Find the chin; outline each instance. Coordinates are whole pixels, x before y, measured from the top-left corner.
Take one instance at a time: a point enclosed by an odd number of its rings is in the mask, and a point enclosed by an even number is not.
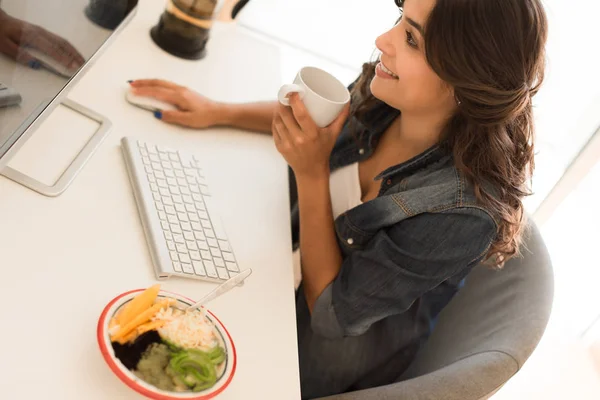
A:
[[[394,101],[394,93],[391,93],[389,86],[385,85],[385,82],[381,82],[381,79],[375,76],[370,83],[370,90],[373,96],[379,100],[385,103],[394,108],[399,109],[398,106],[397,101]]]

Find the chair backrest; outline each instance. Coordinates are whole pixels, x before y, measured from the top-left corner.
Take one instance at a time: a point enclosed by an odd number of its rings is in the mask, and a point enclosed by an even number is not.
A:
[[[356,392],[330,397],[337,400],[382,400],[393,399],[414,400],[418,399],[473,400],[487,399],[520,369],[538,344],[546,327],[551,311],[554,287],[552,265],[547,249],[535,224],[531,221],[522,251],[523,257],[510,260],[501,271],[495,271],[483,266],[477,266],[468,276],[465,285],[442,312],[431,336],[407,371],[399,377],[398,383]]]

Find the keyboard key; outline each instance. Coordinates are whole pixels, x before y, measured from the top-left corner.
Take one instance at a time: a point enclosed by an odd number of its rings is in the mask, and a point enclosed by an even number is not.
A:
[[[185,207],[188,212],[194,212],[196,211],[193,205],[191,204],[185,204]]]
[[[237,264],[232,262],[226,262],[227,268],[230,271],[235,272],[239,272],[239,268]]]
[[[155,192],[154,191],[153,196],[154,200],[156,201],[160,201],[162,200],[160,194]]]
[[[173,269],[177,272],[183,272],[181,265],[179,262],[175,262],[175,261],[171,264],[173,265]]]
[[[204,233],[199,230],[194,230],[194,235],[197,240],[205,240],[206,238],[204,234]],[[194,223],[192,223],[192,227],[194,227]]]
[[[158,171],[154,173],[156,174],[155,175],[157,179],[165,179],[165,175],[162,171]]]
[[[189,187],[192,193],[200,193],[200,190],[198,186],[196,185],[190,185],[190,187]]]
[[[193,198],[188,195],[183,195],[182,198],[183,198],[183,202],[187,205],[188,204],[193,205]]]
[[[165,210],[167,214],[176,215],[176,211],[174,207],[170,205],[166,205],[168,206],[165,206]]]
[[[177,203],[181,204],[183,201],[181,196],[179,195],[173,195],[173,197],[172,197],[174,202]],[[180,192],[185,193],[183,190]],[[180,188],[183,189],[185,188]]]
[[[188,240],[190,241],[186,241],[187,248],[190,250],[198,250],[198,248],[195,240]]]
[[[211,226],[210,221],[204,219],[200,221],[202,225],[205,229],[205,233],[210,237],[214,237],[214,234],[213,236],[209,236],[206,230],[211,228]]]
[[[170,229],[169,225],[167,221],[161,221],[161,226],[164,231],[169,231]]]
[[[157,179],[157,183],[159,187],[166,188],[168,187],[167,182],[166,180],[162,179]]]
[[[219,243],[219,247],[224,251],[231,252],[231,248],[228,241],[220,240],[217,242]]]
[[[179,256],[177,252],[175,251],[170,251],[170,256],[172,260],[172,261],[176,262],[174,261],[179,261]]]
[[[177,195],[182,194],[177,186],[169,186],[169,190],[172,195]]]
[[[210,251],[213,257],[219,257],[221,256],[221,252],[220,249],[214,247],[210,247]],[[226,255],[222,256],[226,259],[228,259],[224,256]]]
[[[194,234],[192,232],[188,231],[184,231],[183,234],[186,241],[190,241],[195,239]]]
[[[187,176],[194,177],[198,174],[197,173],[196,170],[189,168],[184,168],[184,172]]]
[[[196,201],[199,202],[203,202],[203,201],[202,197],[198,194],[192,194],[192,198]]]
[[[175,178],[167,178],[166,182],[167,182],[168,185],[171,185],[176,186],[177,184],[177,182]]]
[[[159,191],[162,196],[170,196],[171,194],[168,189],[164,188],[159,188]]]
[[[176,170],[175,173],[176,177],[181,178],[185,178],[185,175],[182,170]]]
[[[157,192],[158,190],[158,186],[156,184],[152,183],[150,183],[150,187],[153,192]]]
[[[182,223],[181,221],[181,228],[185,231],[192,231],[191,226],[192,225],[188,222],[183,221]]]
[[[187,178],[187,182],[189,185],[196,184],[196,178],[194,177],[188,176]]]
[[[145,157],[148,157],[148,151],[143,147],[141,147],[140,150],[141,155]]]
[[[211,229],[205,229],[204,232],[206,236],[211,238],[215,238],[215,235],[213,230]]]
[[[179,163],[179,158],[177,154],[178,153],[174,153],[172,152],[170,153],[169,154],[169,158],[173,161]]]
[[[177,181],[180,186],[187,186],[187,182],[186,179],[182,178],[177,178]]]
[[[208,260],[205,260],[204,262],[204,266],[207,273],[207,276],[211,277],[216,278],[218,277],[216,269],[212,261]]]
[[[209,248],[208,243],[204,240],[197,240],[197,246],[202,250],[209,250]]]
[[[224,268],[217,268],[216,267],[219,278],[224,280],[229,279],[229,275],[226,269]]]
[[[189,219],[187,213],[178,213],[177,215],[180,221],[190,222],[189,221]]]
[[[209,245],[209,246],[213,247],[217,247],[217,248],[219,247],[218,244],[217,240],[213,238],[208,238],[207,241]]]
[[[176,250],[176,247],[174,242],[169,240],[167,240],[167,246],[170,251]]]
[[[193,268],[191,264],[192,263],[182,263],[182,268],[184,273],[189,274],[193,274],[195,273]]]
[[[177,211],[178,212],[184,212],[186,211],[185,207],[181,204],[175,204],[175,208]]]
[[[188,216],[190,221],[195,222],[199,222],[200,220],[197,214],[193,213],[189,213]]]
[[[157,162],[152,162],[151,167],[152,165],[153,170],[158,171],[159,171],[163,168],[161,168],[161,164]]]
[[[179,225],[173,224],[171,224],[170,227],[171,232],[180,234],[182,231]]]
[[[170,197],[162,197],[162,200],[165,205],[169,205],[173,206],[174,204]]]
[[[156,154],[151,154],[150,153],[149,158],[152,162],[157,162],[157,164],[160,160]]]
[[[213,260],[216,266],[219,267],[225,267],[226,264],[222,258],[214,258]]]
[[[197,251],[190,251],[190,258],[193,260],[197,261],[201,261],[201,257],[199,252]]]
[[[206,206],[202,203],[196,202],[195,205],[197,210],[201,211],[205,211],[206,210]]]
[[[235,262],[235,259],[232,253],[227,252],[223,252],[223,257],[226,261],[231,262]]]
[[[199,212],[198,210],[198,214],[201,219],[205,219],[208,220],[209,218],[209,216],[207,212],[205,211],[200,210]]]
[[[212,256],[210,252],[211,251],[202,250],[200,251],[202,258],[202,259],[207,260],[212,260],[213,257]]]
[[[170,231],[166,231],[165,230],[164,235],[167,241],[168,240],[172,240],[170,241],[174,240],[172,233]]]
[[[188,254],[181,254],[180,252],[179,257],[180,261],[183,263],[191,263],[191,260]]]
[[[206,272],[204,267],[201,261],[194,261],[193,260],[192,265],[196,274],[200,276],[206,276]]]
[[[206,185],[200,185],[200,190],[202,194],[206,196],[206,195],[210,195],[208,188]]]
[[[147,174],[151,174],[153,171],[151,166],[146,166],[144,167]]]
[[[167,177],[174,178],[175,176],[174,172],[171,170],[166,170],[165,169],[164,174]]]
[[[146,144],[146,147],[148,151],[148,153],[152,155],[152,154],[156,155],[159,153],[154,145]]]
[[[168,220],[170,224],[178,224],[179,222],[179,221],[176,216],[172,215],[168,215]]]
[[[160,211],[164,211],[165,209],[164,204],[163,206],[162,202],[156,201],[155,203],[156,209]]]
[[[147,175],[149,182],[156,183],[156,179],[153,174],[147,174]]]
[[[167,220],[167,216],[165,212],[163,211],[158,211],[158,215],[160,220],[163,221]]]
[[[167,161],[163,161],[162,163],[161,161],[161,165],[162,165],[164,169],[168,169],[172,168],[171,164]]]
[[[184,236],[180,234],[173,234],[173,240],[177,243],[179,243],[184,244],[185,242]]]
[[[160,151],[159,156],[162,161],[169,161],[169,158],[167,154],[163,152],[161,152]],[[170,163],[169,164],[170,166]]]
[[[176,246],[179,253],[188,253],[188,252],[187,248],[185,244],[180,244],[179,242]]]
[[[190,188],[185,187],[181,187],[180,189],[182,194],[186,195],[190,195],[191,193],[189,189]]]

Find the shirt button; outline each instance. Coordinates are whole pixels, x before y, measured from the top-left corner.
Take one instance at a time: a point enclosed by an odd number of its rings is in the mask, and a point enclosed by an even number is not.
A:
[[[366,152],[365,151],[362,147],[360,150],[359,148],[359,154],[362,155]]]
[[[351,245],[355,242],[354,241],[352,238],[348,238],[347,241],[348,244]]]

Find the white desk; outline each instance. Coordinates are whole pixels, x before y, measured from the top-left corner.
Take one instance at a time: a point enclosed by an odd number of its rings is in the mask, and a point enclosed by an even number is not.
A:
[[[280,83],[277,50],[239,31],[235,26],[217,26],[210,41],[208,57],[200,62],[183,61],[165,54],[152,43],[148,31],[157,21],[163,5],[161,1],[144,1],[133,22],[74,89],[69,97],[109,117],[113,124],[112,132],[69,189],[59,198],[46,198],[0,177],[0,258],[3,272],[0,281],[0,339],[4,343],[0,364],[0,388],[5,399],[39,398],[66,399],[137,399],[141,397],[121,383],[106,366],[98,350],[95,336],[97,319],[106,303],[119,293],[155,283],[154,274],[119,146],[120,137],[132,134],[146,140],[192,150],[203,157],[216,196],[220,197],[224,220],[241,266],[253,268],[254,272],[245,285],[214,301],[210,307],[229,329],[238,350],[239,364],[233,382],[218,399],[293,399],[300,398],[286,169],[284,161],[277,155],[269,137],[226,129],[201,132],[172,127],[154,119],[152,115],[127,105],[121,93],[127,79],[162,77],[183,83],[219,100],[240,101],[274,98]],[[55,144],[50,149],[41,145],[52,134],[69,135],[77,142],[79,131],[58,129],[74,127],[58,110],[24,148],[19,163],[34,168],[44,164],[37,161],[45,154],[61,155],[69,145]],[[214,285],[193,281],[172,280],[162,283],[165,288],[197,299],[211,289]]]

